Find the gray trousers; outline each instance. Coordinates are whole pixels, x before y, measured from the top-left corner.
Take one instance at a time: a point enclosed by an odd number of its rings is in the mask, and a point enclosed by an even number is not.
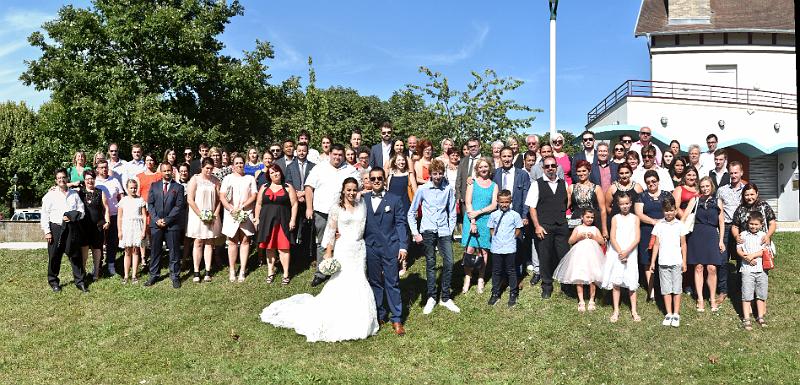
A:
[[[329,276],[322,274],[319,270],[319,266],[323,259],[324,253],[325,255],[326,248],[321,245],[324,234],[327,224],[328,214],[317,211],[314,211],[314,226],[316,246],[316,259],[317,265],[315,273],[314,272],[315,277],[323,278],[323,279]]]

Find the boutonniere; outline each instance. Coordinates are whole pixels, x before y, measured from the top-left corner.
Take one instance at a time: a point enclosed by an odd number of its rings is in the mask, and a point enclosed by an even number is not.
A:
[[[391,207],[387,205],[387,207],[386,205],[384,211],[387,212],[387,213],[391,211]]]

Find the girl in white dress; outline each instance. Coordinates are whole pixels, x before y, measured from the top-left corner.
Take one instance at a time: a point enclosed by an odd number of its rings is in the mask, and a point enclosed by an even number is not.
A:
[[[194,272],[193,282],[200,282],[200,260],[204,258],[205,266],[205,272],[204,281],[211,281],[211,262],[215,238],[220,235],[220,207],[219,196],[220,184],[218,179],[213,176],[214,162],[211,158],[204,158],[201,164],[201,172],[190,179],[187,200],[189,209],[186,233],[187,237],[194,238],[193,262]],[[205,220],[200,218],[205,215]]]
[[[291,328],[301,335],[305,335],[308,342],[322,341],[331,342],[366,338],[377,333],[379,327],[377,317],[374,295],[365,275],[366,251],[363,237],[366,220],[366,211],[364,202],[358,195],[358,184],[356,179],[350,177],[344,180],[340,199],[330,210],[326,229],[321,243],[327,246],[325,258],[330,259],[333,249],[333,257],[341,263],[341,269],[332,275],[320,293],[316,297],[309,294],[300,294],[274,302],[262,311],[260,317],[262,321],[278,327]]]
[[[229,269],[229,282],[236,282],[235,266],[238,255],[240,261],[240,270],[237,282],[244,282],[248,256],[250,251],[250,237],[255,234],[255,226],[253,220],[254,203],[257,197],[256,181],[253,176],[244,174],[244,156],[238,155],[233,158],[233,172],[223,179],[220,194],[220,202],[225,209],[225,213],[223,221],[222,232],[227,238]],[[241,223],[235,218],[238,213],[245,216]]]
[[[607,251],[602,283],[603,289],[612,289],[613,307],[613,313],[609,320],[613,323],[617,321],[619,316],[620,287],[628,288],[631,306],[631,313],[633,320],[637,322],[641,320],[637,312],[636,292],[639,278],[637,250],[640,237],[639,220],[637,216],[631,213],[631,199],[627,194],[616,195],[617,204],[621,212],[613,217],[611,223],[610,246]]]
[[[138,283],[137,273],[138,271],[139,251],[144,245],[143,240],[145,236],[146,228],[144,222],[146,215],[146,205],[144,201],[138,194],[138,181],[135,179],[128,179],[126,186],[126,190],[128,195],[123,197],[118,204],[118,225],[119,247],[124,248],[124,275],[122,281],[123,285],[128,282],[129,274],[132,278],[132,283]]]
[[[554,272],[553,277],[561,283],[575,284],[579,301],[578,312],[583,312],[587,309],[584,300],[584,285],[589,285],[589,297],[588,310],[592,311],[596,309],[595,299],[596,285],[602,281],[604,264],[606,258],[601,246],[605,244],[605,240],[597,227],[593,226],[594,218],[594,211],[590,208],[582,209],[581,218],[582,224],[574,229],[568,241],[573,246],[560,262]]]

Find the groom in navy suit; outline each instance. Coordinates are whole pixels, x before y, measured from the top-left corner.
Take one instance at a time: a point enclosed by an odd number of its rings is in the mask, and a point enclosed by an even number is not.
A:
[[[374,294],[376,303],[378,320],[383,323],[387,314],[387,310],[384,305],[384,297],[387,300],[391,317],[392,326],[396,334],[401,336],[405,334],[401,316],[402,312],[402,304],[399,286],[398,261],[406,258],[407,252],[407,223],[405,209],[400,197],[384,190],[385,182],[385,171],[380,167],[371,168],[369,176],[373,189],[364,195],[367,213],[364,237],[366,248],[367,277]]]
[[[150,214],[151,248],[151,256],[150,275],[149,280],[143,285],[151,286],[159,280],[162,243],[165,239],[169,250],[169,266],[173,287],[177,289],[181,286],[179,277],[180,273],[181,243],[180,238],[182,233],[180,216],[184,211],[185,204],[184,189],[181,184],[172,181],[172,166],[168,163],[161,163],[162,180],[151,184],[147,204],[147,209]]]

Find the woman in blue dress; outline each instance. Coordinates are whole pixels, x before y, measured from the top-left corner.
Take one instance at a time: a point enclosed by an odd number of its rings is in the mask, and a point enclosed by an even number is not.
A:
[[[392,156],[388,164],[389,168],[387,171],[388,178],[387,183],[387,191],[399,196],[404,205],[406,212],[410,206],[411,200],[416,191],[417,187],[414,170],[409,167],[408,159],[404,153],[398,152]],[[408,257],[400,262],[399,275],[401,277],[405,275],[407,271],[408,261]]]
[[[477,286],[478,293],[482,293],[484,288],[484,274],[488,259],[488,251],[491,245],[491,234],[488,225],[490,213],[496,209],[497,205],[498,188],[491,178],[493,174],[493,162],[486,158],[482,158],[475,162],[474,169],[476,177],[467,186],[465,201],[466,212],[464,216],[463,228],[470,230],[462,235],[461,242],[466,254],[478,254],[483,258],[483,262],[479,269]],[[464,294],[469,290],[472,274],[474,269],[465,265],[464,269],[465,275],[463,289]]]
[[[654,300],[654,285],[653,274],[649,269],[650,260],[651,256],[650,243],[651,234],[655,224],[664,217],[662,206],[663,202],[671,196],[671,193],[660,189],[660,179],[658,173],[653,170],[649,170],[644,173],[645,191],[639,194],[639,200],[635,203],[634,208],[636,214],[640,221],[640,242],[638,246],[638,260],[640,275],[644,272],[648,296],[648,301]]]
[[[720,229],[724,229],[724,216],[721,202],[717,199],[711,178],[707,176],[700,179],[700,196],[691,200],[687,208],[687,213],[696,204],[697,208],[692,236],[687,238],[687,265],[694,265],[694,281],[697,298],[697,312],[705,311],[703,295],[703,287],[704,269],[707,274],[706,282],[708,287],[711,310],[715,312],[719,309],[716,300],[717,276],[717,267],[723,262],[725,247]]]

